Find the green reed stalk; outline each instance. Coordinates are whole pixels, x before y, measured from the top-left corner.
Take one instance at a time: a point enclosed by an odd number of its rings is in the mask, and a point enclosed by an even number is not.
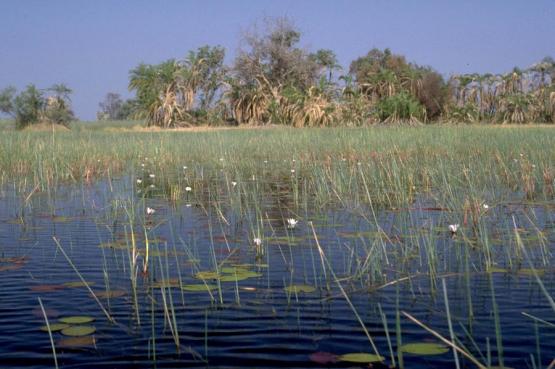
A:
[[[57,369],[58,369],[58,364],[56,351],[52,333],[47,315],[40,297],[38,299],[41,309],[43,316],[45,320],[48,332],[54,359],[55,367]]]

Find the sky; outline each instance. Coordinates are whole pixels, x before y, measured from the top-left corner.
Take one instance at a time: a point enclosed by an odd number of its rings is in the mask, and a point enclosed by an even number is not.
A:
[[[75,115],[84,120],[94,120],[99,103],[108,92],[117,92],[128,98],[133,95],[127,90],[129,71],[140,63],[158,63],[170,58],[183,58],[189,50],[205,45],[220,45],[226,48],[228,62],[232,62],[239,47],[242,35],[256,23],[262,28],[266,18],[288,16],[302,32],[301,45],[309,50],[332,49],[337,55],[341,65],[347,70],[350,62],[373,48],[390,48],[394,53],[406,55],[407,60],[432,67],[447,77],[455,73],[489,72],[496,73],[507,72],[515,66],[527,67],[548,55],[555,57],[555,0],[286,0],[201,0],[0,0],[0,89],[11,85],[21,89],[32,83],[43,89],[57,83],[64,83],[73,89],[72,100]]]

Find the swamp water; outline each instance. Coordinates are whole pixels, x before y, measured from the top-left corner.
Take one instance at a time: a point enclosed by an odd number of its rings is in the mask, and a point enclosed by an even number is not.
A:
[[[171,368],[194,367],[256,368],[355,367],[456,368],[453,351],[418,324],[408,319],[408,315],[468,352],[486,367],[546,368],[555,356],[555,313],[547,296],[555,293],[552,253],[555,242],[554,202],[507,201],[490,205],[476,229],[460,220],[461,227],[453,236],[447,228],[454,215],[422,198],[405,209],[382,210],[337,205],[313,206],[307,198],[304,204],[295,203],[294,196],[276,185],[255,205],[249,203],[245,183],[227,184],[227,192],[216,197],[194,188],[184,192],[181,201],[169,202],[145,181],[138,188],[135,179],[126,177],[108,182],[59,188],[53,194],[37,193],[26,199],[6,189],[0,200],[0,368],[54,368],[54,356],[60,368]],[[459,367],[477,367],[468,359],[458,353]],[[39,297],[49,322],[56,355],[53,351]],[[289,217],[299,221],[293,228],[288,222]],[[384,361],[375,362],[376,349]]]

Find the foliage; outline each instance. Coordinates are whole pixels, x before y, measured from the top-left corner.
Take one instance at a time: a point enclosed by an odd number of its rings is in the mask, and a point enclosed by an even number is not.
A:
[[[129,99],[123,100],[120,94],[111,92],[106,94],[106,95],[103,101],[98,104],[100,109],[97,113],[97,119],[105,121],[106,120],[126,120],[132,118],[134,114],[135,106],[135,102],[133,99]]]
[[[406,91],[402,91],[397,94],[385,98],[379,101],[379,102],[376,106],[376,115],[381,122],[388,123],[400,123],[404,122],[411,123],[417,123],[425,120],[426,109],[424,108],[416,98]]]
[[[206,109],[211,104],[218,89],[223,81],[224,70],[223,63],[225,53],[223,48],[204,46],[195,51],[191,51],[183,61],[172,59],[156,65],[141,64],[130,72],[130,79],[129,88],[136,91],[136,99],[139,116],[147,118],[147,125],[153,125],[167,128],[184,125],[192,120],[196,100],[200,95],[200,109]]]
[[[54,124],[68,125],[70,121],[74,119],[74,115],[71,109],[71,102],[69,96],[72,91],[66,86],[62,84],[57,84],[46,90],[50,94],[46,94],[31,84],[26,87],[18,96],[15,87],[9,87],[0,92],[0,112],[11,115],[15,120],[16,128],[21,129],[27,127],[28,125],[42,122]]]

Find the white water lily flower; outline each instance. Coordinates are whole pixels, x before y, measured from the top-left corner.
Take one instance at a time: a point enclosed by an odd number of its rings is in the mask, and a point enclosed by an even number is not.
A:
[[[269,162],[266,160],[264,160],[264,164],[267,164]]]
[[[189,203],[184,206],[188,207],[191,207],[192,205]]]
[[[254,237],[253,242],[256,246],[261,246],[262,242],[263,241],[259,238],[255,238]]]
[[[136,182],[137,184],[141,184],[142,183],[142,179],[137,179]]]
[[[291,173],[294,174],[295,173],[295,169],[291,169]]]
[[[151,215],[155,213],[156,212],[155,209],[148,207],[146,209],[146,213],[147,215]]]
[[[232,180],[231,184],[234,188],[237,184],[237,182],[233,181]]]
[[[460,226],[458,225],[460,224],[452,224],[448,226],[449,231],[454,234],[455,233],[457,232]]]
[[[153,188],[155,188],[155,186],[156,185],[152,184],[148,187]]]
[[[489,205],[487,204],[483,204],[483,208],[486,210],[490,209],[489,208]]]
[[[150,179],[151,178],[155,178],[155,174],[149,174]]]
[[[288,226],[291,228],[293,228],[297,225],[298,221],[296,219],[292,218],[288,218],[287,220]]]
[[[224,158],[220,158],[219,161],[223,162],[224,160]]]
[[[192,191],[192,188],[188,186],[186,188],[185,186],[185,191],[189,192]]]
[[[186,170],[187,168],[187,166],[183,166],[183,169]]]

